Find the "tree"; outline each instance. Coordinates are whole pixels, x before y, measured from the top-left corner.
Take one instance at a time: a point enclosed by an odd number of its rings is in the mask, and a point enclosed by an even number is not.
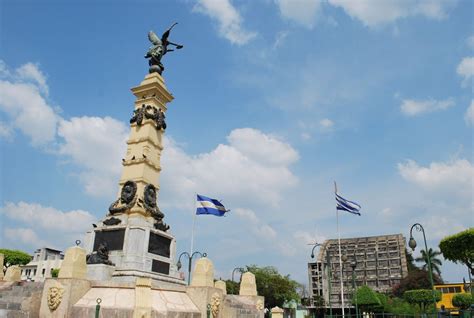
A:
[[[474,297],[469,293],[458,293],[460,294],[455,294],[452,299],[452,304],[457,307],[464,310],[469,308],[472,305],[470,304],[474,304]]]
[[[362,312],[374,312],[377,308],[382,306],[382,304],[376,293],[369,286],[363,285],[356,290],[356,293],[352,299],[352,304],[355,305],[357,299],[357,304],[359,308],[360,308]]]
[[[295,300],[299,301],[300,299],[297,290],[300,284],[291,279],[289,275],[283,276],[279,274],[276,268],[271,266],[263,267],[259,267],[255,265],[247,266],[247,270],[254,274],[256,279],[257,289],[258,294],[265,297],[265,308],[272,308],[276,306],[282,307],[285,301]]]
[[[230,280],[226,280],[226,288],[227,294],[234,295],[235,295],[239,294],[240,288],[240,284],[237,282]]]
[[[433,304],[434,301],[441,301],[441,292],[437,290],[425,289],[419,289],[417,290],[411,290],[404,292],[404,299],[411,304],[418,304],[424,313],[426,309],[426,305]]]
[[[409,290],[424,289],[432,289],[431,283],[429,277],[429,273],[426,271],[421,269],[417,269],[408,273],[408,275],[400,281],[400,283],[394,286],[392,290],[392,294],[397,297],[403,297],[404,292]],[[434,284],[439,284],[443,281],[434,273],[433,278]]]
[[[28,254],[22,251],[17,250],[1,249],[0,248],[0,253],[4,255],[4,261],[3,266],[5,269],[13,265],[25,265],[29,263],[31,261],[32,257]]]
[[[441,272],[440,267],[442,264],[441,260],[436,256],[442,255],[440,251],[436,251],[431,248],[428,248],[428,252],[422,249],[421,252],[421,256],[416,258],[415,261],[418,262],[423,262],[424,264],[422,267],[423,270],[428,270],[428,255],[430,262],[432,271],[436,273],[439,276],[441,276]]]
[[[405,247],[405,254],[407,262],[407,266],[408,272],[410,272],[418,269],[418,268],[414,263],[414,259],[411,253]]]
[[[53,268],[55,269],[51,269],[51,277],[56,278],[58,277],[60,269],[58,268]]]
[[[473,276],[474,274],[474,228],[469,228],[469,229],[447,237],[443,238],[439,244],[439,247],[444,258],[451,261],[455,263],[459,262],[467,266]]]

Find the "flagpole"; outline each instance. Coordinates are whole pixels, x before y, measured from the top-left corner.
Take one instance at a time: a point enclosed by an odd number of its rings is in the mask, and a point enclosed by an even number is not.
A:
[[[338,241],[339,258],[340,272],[340,277],[341,295],[342,313],[342,317],[344,318],[345,316],[344,309],[344,299],[343,280],[342,260],[341,253],[341,249],[340,236],[339,225],[338,210],[336,206],[337,225]],[[336,182],[334,182],[335,188],[335,192],[337,195],[337,187]]]
[[[196,211],[194,211],[193,215],[192,232],[191,238],[190,253],[189,255],[191,256],[193,254],[194,242],[195,223],[196,217]],[[195,193],[194,200],[197,198],[197,193]],[[195,201],[192,203],[195,205],[196,205]]]

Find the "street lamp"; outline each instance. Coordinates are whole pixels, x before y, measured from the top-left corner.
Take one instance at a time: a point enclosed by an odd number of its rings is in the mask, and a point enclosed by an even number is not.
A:
[[[239,273],[244,273],[245,271],[245,269],[241,267],[237,267],[233,269],[232,274],[232,281],[234,281],[234,274],[236,270],[237,272],[237,270],[241,272]]]
[[[352,269],[352,283],[353,291],[355,302],[356,314],[356,318],[358,318],[359,317],[358,308],[357,293],[355,281],[355,269],[357,265],[357,263],[355,257],[355,255],[353,260],[352,260],[350,265]]]
[[[332,318],[332,313],[331,294],[331,275],[332,275],[331,271],[330,252],[328,248],[326,250],[326,260],[327,264],[326,264],[328,271],[327,276],[328,274],[328,299],[330,315],[330,318]],[[319,246],[321,246],[323,245],[319,243],[315,243],[312,249],[311,256],[311,258],[314,258],[314,249]]]
[[[423,227],[420,223],[416,223],[414,224],[413,224],[410,230],[410,237],[408,245],[414,252],[417,245],[416,241],[413,237],[412,232],[414,228],[419,232],[421,231],[423,233],[423,237],[425,246],[425,253],[426,255],[429,274],[430,281],[432,289],[433,301],[436,310],[436,301],[434,291],[434,285],[432,273],[431,261],[430,256],[428,250],[425,232]]]
[[[203,253],[196,251],[191,255],[187,252],[184,252],[179,255],[178,261],[176,265],[177,265],[178,270],[180,270],[182,266],[181,260],[181,256],[186,255],[188,259],[188,286],[190,283],[191,272],[192,264],[192,260],[195,255],[199,255],[201,257],[205,257],[208,255],[205,253]]]

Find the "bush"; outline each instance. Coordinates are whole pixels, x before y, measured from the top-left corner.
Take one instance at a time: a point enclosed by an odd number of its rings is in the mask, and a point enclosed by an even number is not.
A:
[[[424,311],[425,308],[427,304],[433,303],[435,301],[437,302],[441,300],[441,292],[437,290],[423,289],[419,289],[417,290],[410,290],[405,292],[404,295],[404,299],[408,302],[412,304],[418,304],[423,311]]]
[[[358,288],[355,295],[352,300],[352,304],[355,305],[357,299],[357,304],[361,309],[364,312],[372,312],[377,308],[382,306],[382,304],[376,293],[369,287],[365,285]]]
[[[59,273],[60,268],[59,270],[59,268],[54,268],[56,269],[51,269],[51,275],[53,278],[57,278]]]
[[[469,293],[460,293],[455,295],[454,294],[452,301],[453,305],[462,309],[468,309],[474,302],[473,296]]]

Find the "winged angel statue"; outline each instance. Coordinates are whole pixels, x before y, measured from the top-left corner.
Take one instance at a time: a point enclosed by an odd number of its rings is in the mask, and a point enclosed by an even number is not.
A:
[[[164,68],[163,64],[161,62],[162,57],[168,52],[175,51],[172,49],[168,49],[168,45],[172,45],[178,49],[184,48],[183,46],[169,41],[168,38],[172,29],[177,23],[174,23],[170,28],[163,33],[161,40],[152,30],[148,34],[148,39],[152,44],[144,58],[149,58],[149,73],[157,72],[160,74],[163,72]]]

